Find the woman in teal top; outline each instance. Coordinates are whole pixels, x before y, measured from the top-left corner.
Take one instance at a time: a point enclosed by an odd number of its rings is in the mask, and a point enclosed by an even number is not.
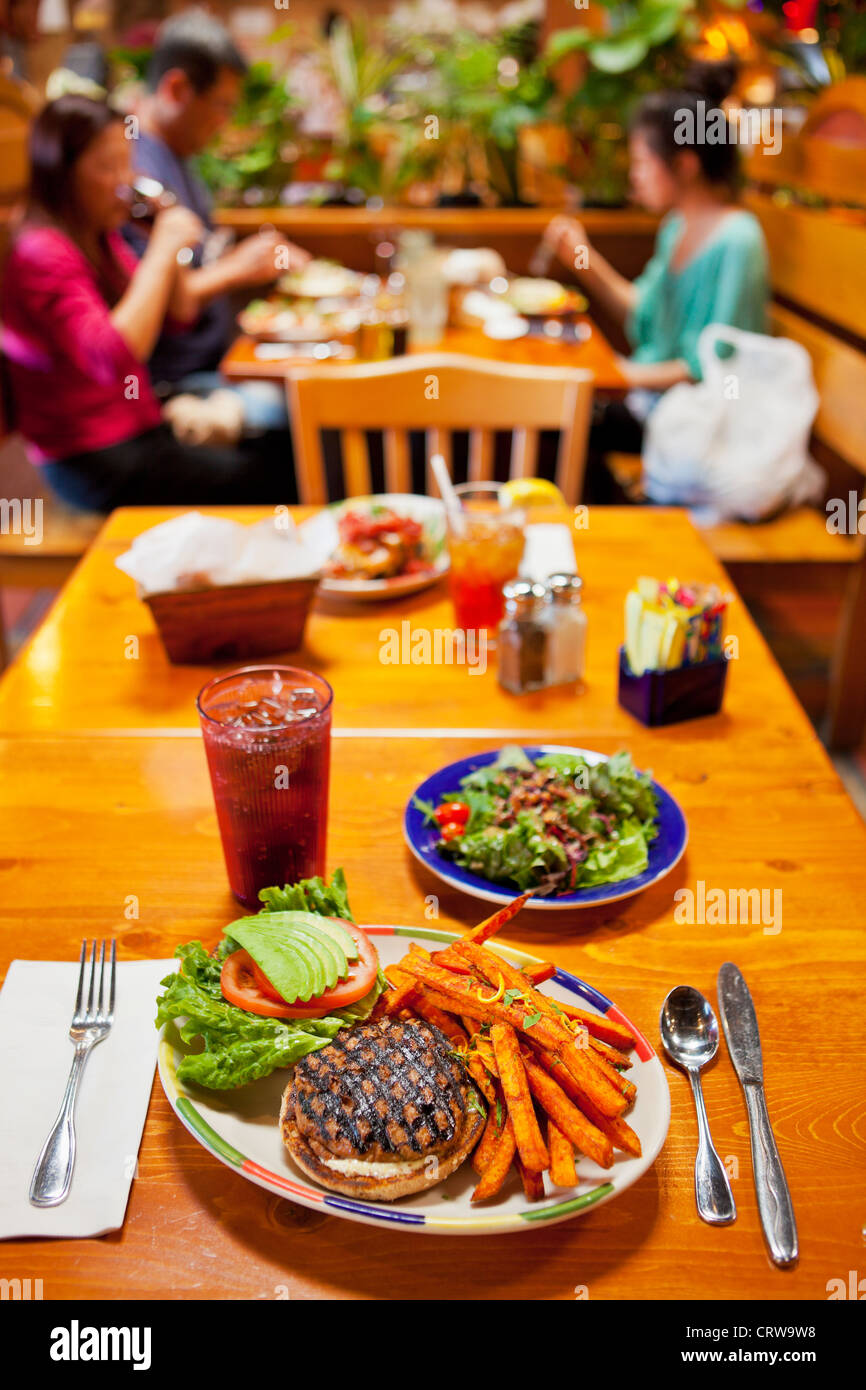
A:
[[[629,135],[630,175],[634,199],[649,210],[664,214],[651,260],[634,283],[625,278],[590,244],[582,224],[572,218],[554,218],[546,237],[589,294],[623,326],[633,348],[631,356],[620,359],[621,370],[633,390],[625,402],[598,402],[590,442],[590,456],[618,450],[640,452],[644,419],[662,392],[679,383],[701,378],[696,344],[703,328],[714,322],[758,332],[766,332],[766,311],[769,294],[767,254],[759,222],[735,203],[738,168],[736,137],[722,116],[714,120],[725,91],[704,67],[694,89],[653,94],[641,104]],[[709,144],[706,135],[718,136],[720,129],[725,139]]]
[[[626,317],[625,329],[635,351],[622,365],[632,383],[660,389],[679,380],[700,379],[701,373],[696,344],[703,328],[714,322],[761,333],[766,331],[766,309],[768,296],[766,251],[760,225],[750,212],[730,208],[716,223],[697,250],[683,263],[676,253],[688,230],[688,218],[682,211],[667,216],[660,228],[653,257],[633,285],[634,298]],[[687,369],[681,376],[679,364]]]

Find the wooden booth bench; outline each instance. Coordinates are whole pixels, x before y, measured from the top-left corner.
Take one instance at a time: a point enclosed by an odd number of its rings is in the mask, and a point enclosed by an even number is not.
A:
[[[755,152],[748,162],[749,187],[743,202],[760,219],[768,245],[773,279],[772,332],[799,342],[810,354],[820,402],[812,436],[818,455],[830,468],[830,498],[866,497],[866,222],[866,78],[853,78],[827,91],[815,103],[799,135],[785,140],[778,156]],[[866,533],[840,534],[829,526],[829,510],[802,507],[760,524],[728,522],[707,528],[703,534],[717,556],[725,565],[847,566],[842,613],[834,644],[826,734],[831,748],[853,748],[863,740],[866,722]],[[635,455],[613,454],[607,463],[622,492],[636,502],[641,498],[641,459]],[[798,192],[808,192],[812,206],[797,201]],[[866,506],[860,528],[866,532]],[[862,210],[842,205],[864,203]],[[814,206],[815,197],[828,206]]]

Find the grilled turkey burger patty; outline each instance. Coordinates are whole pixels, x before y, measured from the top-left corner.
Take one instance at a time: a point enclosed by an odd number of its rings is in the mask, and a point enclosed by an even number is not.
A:
[[[282,1137],[295,1161],[321,1184],[347,1195],[388,1200],[431,1187],[454,1171],[471,1151],[480,1136],[484,1121],[463,1068],[452,1054],[450,1041],[436,1028],[423,1021],[379,1020],[341,1030],[328,1046],[301,1059],[284,1094],[280,1117]]]

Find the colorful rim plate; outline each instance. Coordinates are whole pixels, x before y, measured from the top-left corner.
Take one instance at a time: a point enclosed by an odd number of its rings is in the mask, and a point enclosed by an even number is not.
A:
[[[208,1152],[249,1181],[309,1208],[382,1228],[436,1234],[469,1235],[531,1230],[535,1224],[556,1224],[610,1200],[637,1181],[653,1164],[664,1143],[670,1119],[670,1096],[663,1067],[648,1041],[608,998],[567,972],[560,971],[542,987],[545,992],[612,1018],[628,1026],[639,1040],[629,1076],[637,1086],[637,1101],[627,1119],[641,1140],[643,1155],[639,1160],[617,1152],[612,1169],[604,1170],[586,1158],[578,1159],[578,1189],[552,1189],[547,1176],[545,1198],[537,1203],[527,1202],[515,1173],[510,1176],[499,1198],[479,1209],[471,1207],[470,1196],[477,1179],[469,1159],[444,1183],[394,1204],[363,1202],[320,1189],[291,1160],[281,1141],[277,1120],[281,1095],[290,1075],[286,1070],[234,1092],[210,1092],[177,1082],[176,1069],[185,1047],[175,1034],[162,1033],[159,1055],[159,1074],[166,1096],[181,1122]],[[383,966],[397,962],[406,953],[410,939],[426,945],[456,940],[456,933],[418,928],[375,926],[363,929],[375,938]],[[538,959],[502,943],[490,943],[517,966],[534,962]]]
[[[337,523],[342,512],[360,507],[368,508],[373,505],[388,506],[399,515],[407,516],[422,523],[432,555],[430,569],[421,572],[374,580],[326,577],[320,582],[319,591],[322,595],[363,601],[396,597],[418,592],[436,583],[451,567],[445,539],[445,509],[441,500],[420,495],[387,493],[348,499],[333,504],[302,523],[298,529],[305,543],[312,547],[321,566],[325,564],[338,544]]]
[[[685,816],[679,804],[654,780],[652,785],[659,802],[657,837],[650,846],[648,868],[641,874],[619,882],[582,889],[554,898],[536,898],[528,905],[533,909],[561,911],[617,902],[636,894],[669,874],[684,854],[688,838]],[[457,866],[436,851],[438,828],[425,825],[423,813],[409,799],[404,815],[404,834],[412,854],[439,879],[479,899],[498,904],[507,904],[518,892],[517,886],[499,885]],[[499,749],[473,755],[439,769],[416,788],[414,796],[437,805],[444,795],[458,789],[461,779],[472,771],[495,761]],[[591,765],[605,760],[610,755],[564,745],[528,745],[523,749],[532,760],[552,751],[580,754]]]

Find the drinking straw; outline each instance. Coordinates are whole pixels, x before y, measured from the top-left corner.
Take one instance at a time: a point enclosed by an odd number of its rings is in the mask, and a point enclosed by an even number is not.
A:
[[[461,505],[450,478],[444,456],[435,453],[431,458],[431,467],[439,488],[442,499],[453,523],[457,525],[461,516]]]

